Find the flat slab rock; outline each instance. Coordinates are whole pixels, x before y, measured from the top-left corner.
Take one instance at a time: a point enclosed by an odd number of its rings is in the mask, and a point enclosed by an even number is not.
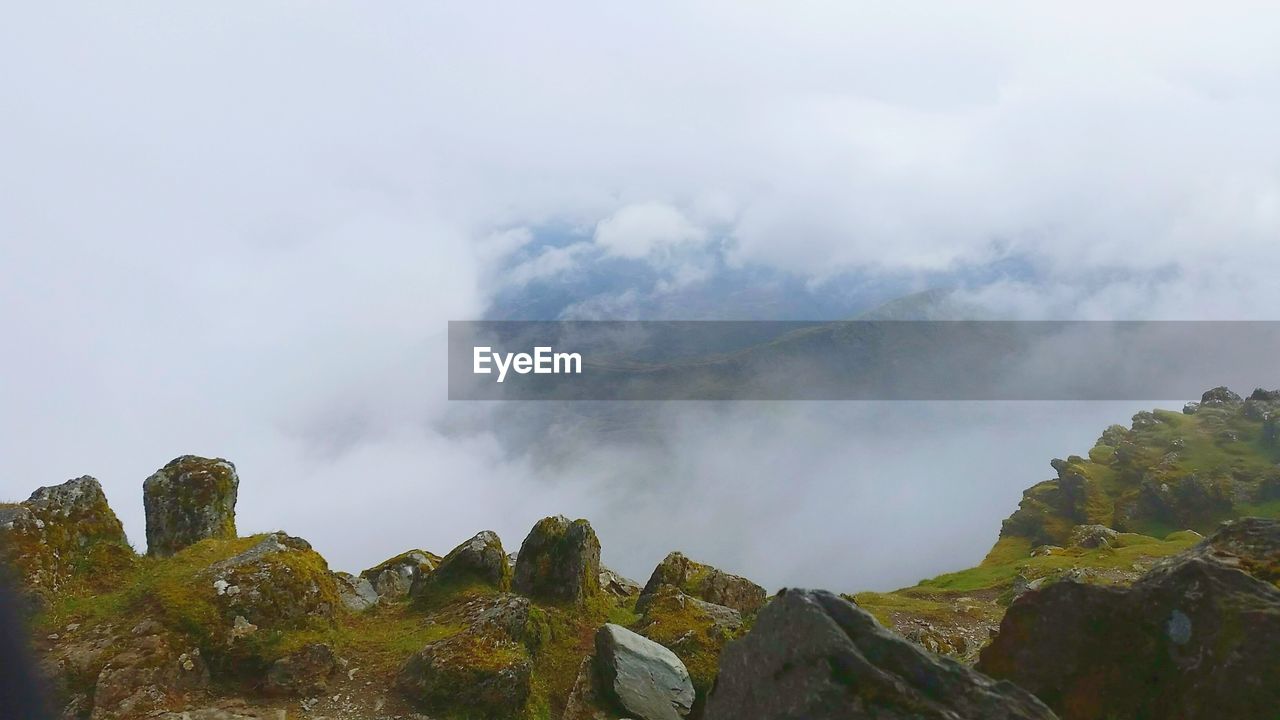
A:
[[[1034,696],[1010,683],[993,680],[951,659],[935,656],[881,627],[868,613],[827,591],[785,590],[762,609],[754,627],[746,636],[729,644],[721,657],[720,675],[706,707],[705,720],[856,720],[864,718],[879,720],[1048,720],[1057,717]]]

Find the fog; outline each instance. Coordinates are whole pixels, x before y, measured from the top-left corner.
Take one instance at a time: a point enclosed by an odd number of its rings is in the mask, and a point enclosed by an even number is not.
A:
[[[642,579],[665,552],[677,548],[770,585],[809,584],[844,590],[891,587],[979,561],[1024,488],[1050,476],[1049,458],[1086,451],[1103,428],[1155,403],[746,404],[730,407],[671,405],[644,435],[601,441],[566,433],[534,455],[508,444],[504,406],[451,406],[445,398],[444,323],[485,316],[501,292],[553,285],[602,262],[644,263],[655,276],[642,287],[604,288],[591,305],[625,316],[638,299],[696,286],[728,268],[760,268],[819,288],[887,279],[916,290],[942,275],[970,302],[1014,318],[1273,319],[1280,300],[1280,135],[1280,10],[1267,3],[1135,3],[1091,9],[1007,3],[788,3],[785,8],[727,2],[652,3],[626,8],[587,3],[358,4],[228,3],[198,7],[124,2],[7,7],[0,28],[3,159],[0,171],[0,500],[86,473],[100,478],[134,542],[142,545],[141,481],[171,458],[188,453],[227,457],[240,468],[240,531],[283,529],[311,540],[337,569],[358,570],[412,546],[442,553],[480,529],[496,529],[512,551],[535,520],[551,512],[591,518],[601,536],[606,562]],[[572,244],[542,245],[546,226],[579,230]],[[1013,261],[1018,273],[986,272]]]

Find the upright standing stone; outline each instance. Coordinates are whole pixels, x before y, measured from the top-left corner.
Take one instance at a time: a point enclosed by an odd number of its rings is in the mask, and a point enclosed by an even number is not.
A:
[[[144,481],[144,504],[149,555],[167,557],[207,537],[235,537],[235,507],[238,489],[238,479],[234,465],[230,461],[186,455],[175,459]]]
[[[582,519],[571,521],[563,516],[553,516],[539,521],[525,539],[518,554],[514,570],[513,587],[514,591],[532,598],[556,602],[581,603],[600,594],[600,543],[589,522]]]

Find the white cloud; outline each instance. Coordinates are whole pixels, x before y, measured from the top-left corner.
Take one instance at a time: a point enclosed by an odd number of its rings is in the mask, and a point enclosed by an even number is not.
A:
[[[594,242],[609,254],[620,257],[635,259],[657,256],[667,256],[680,250],[698,246],[708,240],[706,231],[696,226],[680,211],[666,203],[649,202],[627,205],[599,223],[594,236]]]

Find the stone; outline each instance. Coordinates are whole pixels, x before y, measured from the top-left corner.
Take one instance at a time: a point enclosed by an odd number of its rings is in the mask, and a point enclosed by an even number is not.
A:
[[[1076,547],[1088,549],[1111,548],[1119,536],[1119,532],[1102,525],[1092,524],[1090,525],[1077,525],[1072,530],[1070,538],[1070,544]]]
[[[198,582],[207,588],[211,600],[225,621],[225,631],[247,636],[246,627],[281,629],[300,627],[310,621],[333,621],[342,602],[336,576],[330,572],[325,561],[306,540],[280,532],[268,534],[244,551],[214,563],[198,572]]]
[[[468,718],[510,718],[519,716],[532,691],[532,662],[523,641],[530,608],[528,599],[508,594],[470,601],[464,609],[468,621],[466,629],[450,637],[427,644],[407,661],[396,676],[396,686],[412,704],[427,713],[442,714],[465,712]]]
[[[590,654],[580,662],[574,683],[567,699],[561,720],[615,720],[616,715],[610,712],[608,702],[599,692],[594,656]]]
[[[389,559],[360,573],[360,577],[367,580],[382,600],[397,601],[407,598],[414,583],[434,570],[442,559],[424,550],[411,550]]]
[[[966,717],[987,720],[1048,720],[1056,716],[1037,699],[1011,683],[995,681],[951,659],[935,656],[881,627],[871,615],[827,591],[784,590],[760,611],[752,631],[728,645],[722,656],[719,679],[709,698],[704,716],[705,720],[779,720],[795,718],[810,720],[854,720],[862,718],[881,720],[958,720]]]
[[[421,601],[472,587],[479,587],[503,591],[510,590],[512,572],[498,535],[491,531],[482,531],[454,549],[442,559],[434,571],[416,579],[409,593],[414,600]]]
[[[53,594],[75,575],[128,566],[134,559],[121,523],[109,505],[100,483],[90,476],[82,476],[58,485],[36,489],[25,502],[14,504],[0,504],[0,563],[12,567],[29,591]]]
[[[602,566],[598,575],[599,584],[603,593],[618,598],[628,598],[637,597],[643,588],[639,583],[608,568]]]
[[[747,614],[753,613],[765,604],[767,597],[765,589],[745,578],[724,572],[711,566],[695,562],[678,552],[671,552],[655,569],[642,591],[637,604],[637,612],[643,612],[644,606],[662,585],[672,585],[688,595]]]
[[[174,459],[144,481],[144,505],[149,556],[167,557],[206,538],[231,538],[236,536],[235,509],[239,482],[234,465],[225,459],[211,459],[187,455]]]
[[[326,692],[330,678],[338,669],[338,660],[330,647],[322,643],[313,643],[304,646],[298,650],[275,661],[268,667],[263,686],[264,691],[270,695],[302,697],[310,697]]]
[[[185,647],[180,639],[153,622],[143,621],[124,637],[115,639],[115,643],[102,656],[105,660],[97,674],[92,691],[92,720],[124,720],[171,708],[182,703],[187,693],[205,688],[209,683],[209,672],[198,648]]]
[[[633,628],[636,632],[673,651],[685,666],[696,693],[695,710],[700,709],[700,704],[716,679],[720,654],[727,643],[738,635],[743,627],[743,617],[737,610],[708,602],[685,594],[672,585],[663,585],[657,592],[650,596],[641,619]]]
[[[362,577],[357,577],[345,572],[337,572],[335,577],[340,598],[344,606],[353,612],[362,612],[378,604],[380,597],[369,581]]]
[[[582,519],[571,521],[563,516],[546,517],[537,523],[523,542],[517,555],[512,584],[513,591],[532,598],[557,603],[583,604],[589,599],[600,595],[600,543],[589,522]]]
[[[1200,402],[1200,409],[1211,407],[1221,407],[1237,405],[1243,402],[1243,398],[1223,385],[1204,392]]]
[[[1187,552],[1161,562],[1128,589],[1060,581],[1023,595],[1011,604],[992,643],[980,653],[979,670],[1020,684],[1068,719],[1127,717],[1176,717],[1188,720],[1229,717],[1238,720],[1272,718],[1280,702],[1280,591],[1274,583],[1280,537],[1280,521],[1250,519],[1229,523]]]
[[[623,627],[613,624],[604,624],[597,632],[595,638],[595,660],[601,683],[610,698],[629,714],[641,720],[678,720],[690,713],[695,699],[695,692],[687,670],[678,657],[668,649]]]

